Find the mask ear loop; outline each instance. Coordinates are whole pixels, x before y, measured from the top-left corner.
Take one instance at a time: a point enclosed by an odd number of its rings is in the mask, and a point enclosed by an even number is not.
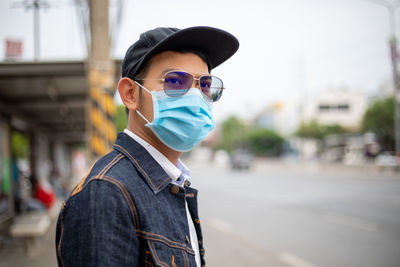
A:
[[[150,124],[149,120],[145,118],[143,114],[138,110],[136,110],[136,113],[140,115],[148,124]],[[151,92],[139,83],[136,81],[134,81],[138,86],[145,90],[149,93],[151,94]]]
[[[151,94],[151,92],[146,88],[136,81],[134,81],[138,86],[147,91],[147,92]]]
[[[137,114],[139,114],[146,122],[150,124],[150,122],[144,117],[140,111],[136,110]]]

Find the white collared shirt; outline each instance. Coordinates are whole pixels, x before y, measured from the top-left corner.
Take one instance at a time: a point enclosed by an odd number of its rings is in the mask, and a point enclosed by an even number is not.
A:
[[[172,183],[176,184],[182,188],[184,181],[190,178],[190,172],[188,168],[178,158],[177,167],[170,161],[160,152],[144,140],[129,130],[125,128],[124,132],[146,149],[149,153],[154,159],[173,180]],[[191,244],[195,254],[196,263],[198,267],[202,266],[201,265],[200,260],[199,247],[197,235],[192,218],[189,211],[187,203],[185,199],[186,214],[189,227]]]

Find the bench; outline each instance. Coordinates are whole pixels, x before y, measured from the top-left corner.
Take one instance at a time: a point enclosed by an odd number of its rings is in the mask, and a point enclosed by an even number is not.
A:
[[[34,256],[37,240],[37,239],[45,235],[51,223],[51,219],[46,211],[31,211],[15,217],[14,221],[10,229],[11,236],[18,238],[24,238],[26,246],[28,256]]]

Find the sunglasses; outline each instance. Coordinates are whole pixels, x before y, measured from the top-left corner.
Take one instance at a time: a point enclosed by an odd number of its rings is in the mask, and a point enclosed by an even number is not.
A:
[[[173,97],[178,97],[183,95],[187,93],[192,86],[194,81],[198,81],[202,94],[211,102],[215,102],[219,100],[222,94],[224,88],[222,80],[220,78],[210,75],[203,75],[196,79],[192,74],[184,71],[170,71],[164,74],[163,79],[155,79],[163,81],[163,87],[164,91],[168,96]],[[149,79],[136,79],[139,80],[151,80]]]

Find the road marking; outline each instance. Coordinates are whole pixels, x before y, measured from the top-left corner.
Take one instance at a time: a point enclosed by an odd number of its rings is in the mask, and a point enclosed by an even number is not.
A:
[[[214,228],[220,231],[228,234],[233,232],[234,231],[234,227],[230,224],[229,223],[217,218],[212,218],[209,224]]]
[[[377,226],[375,223],[364,220],[357,218],[345,215],[337,214],[330,214],[324,219],[328,222],[347,226],[367,231],[371,232],[375,232],[377,230]]]
[[[316,267],[315,265],[306,261],[295,255],[285,252],[284,253],[280,253],[279,256],[280,261],[292,267]]]

